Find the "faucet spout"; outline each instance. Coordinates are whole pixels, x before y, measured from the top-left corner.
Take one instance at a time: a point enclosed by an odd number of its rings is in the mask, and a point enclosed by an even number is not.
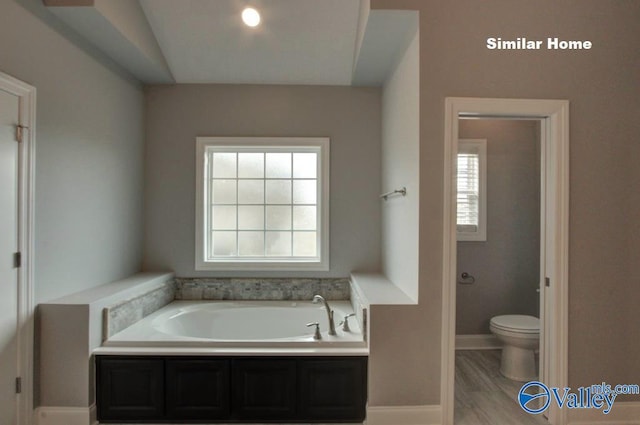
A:
[[[322,302],[326,310],[328,319],[329,329],[328,334],[334,336],[336,335],[334,317],[334,311],[330,307],[328,303],[325,298],[320,295],[314,295],[312,303]]]

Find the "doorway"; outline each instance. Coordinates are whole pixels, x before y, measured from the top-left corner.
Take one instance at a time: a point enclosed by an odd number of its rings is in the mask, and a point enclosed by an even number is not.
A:
[[[457,238],[456,222],[457,208],[457,159],[459,132],[459,120],[466,118],[511,118],[540,120],[540,168],[541,172],[540,223],[541,230],[540,241],[540,281],[541,337],[540,344],[540,380],[550,386],[563,388],[567,383],[567,372],[568,222],[568,101],[552,100],[459,98],[446,98],[445,103],[445,151],[443,263],[443,314],[441,400],[443,412],[443,424],[452,425],[454,421],[455,330],[456,326]],[[552,425],[563,425],[566,421],[566,412],[551,405],[545,413]]]
[[[33,265],[32,259],[33,245],[33,159],[35,112],[35,89],[27,84],[0,72],[0,236],[0,287],[2,291],[0,298],[0,391],[0,422],[12,425],[25,425],[31,422],[33,399],[32,390],[33,370],[33,300],[32,287]]]
[[[540,204],[541,180],[540,119],[532,119],[460,117],[457,159],[457,271],[456,308],[455,395],[454,420],[456,425],[473,424],[518,423],[524,425],[547,425],[546,420],[540,415],[529,415],[517,403],[518,392],[524,383],[538,378],[536,352],[539,345],[539,308],[541,211]],[[498,337],[490,324],[495,321],[522,327],[517,338],[510,331]],[[506,354],[501,350],[504,338],[517,341]],[[515,362],[513,349],[517,351],[519,361]]]

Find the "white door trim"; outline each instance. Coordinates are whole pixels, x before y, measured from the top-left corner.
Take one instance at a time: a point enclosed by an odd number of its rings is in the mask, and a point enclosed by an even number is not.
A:
[[[35,140],[36,91],[34,87],[1,72],[0,73],[0,88],[20,98],[19,122],[23,128],[23,137],[19,150],[19,194],[18,207],[19,211],[18,248],[21,253],[21,266],[18,271],[18,324],[20,331],[17,336],[18,340],[18,373],[22,380],[22,393],[18,396],[17,417],[18,425],[27,425],[32,423],[33,409],[33,323],[34,299],[33,286],[34,264],[33,260],[34,244]]]
[[[541,344],[541,357],[545,358],[546,385],[556,387],[565,387],[568,383],[568,236],[569,214],[569,102],[564,100],[495,99],[485,98],[445,98],[444,188],[443,259],[441,370],[441,401],[444,425],[453,425],[454,401],[456,290],[456,158],[458,135],[458,118],[461,114],[470,116],[508,118],[533,118],[542,120],[542,138],[545,164],[542,178],[546,183],[546,194],[542,202],[545,206],[545,237],[543,241],[546,259],[541,268],[552,283],[549,288],[541,287],[541,297],[547,297],[546,314],[541,325],[547,342]],[[556,408],[548,411],[550,423],[554,425],[566,425],[566,410]]]

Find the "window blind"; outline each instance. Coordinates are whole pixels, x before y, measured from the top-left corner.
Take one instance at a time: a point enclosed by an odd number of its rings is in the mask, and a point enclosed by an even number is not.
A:
[[[478,149],[466,148],[465,150],[458,153],[457,167],[457,223],[458,231],[469,232],[474,232],[478,230],[480,214],[480,161]]]

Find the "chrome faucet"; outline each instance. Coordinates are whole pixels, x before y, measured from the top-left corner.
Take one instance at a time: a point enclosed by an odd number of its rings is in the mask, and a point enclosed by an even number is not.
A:
[[[328,318],[329,329],[328,334],[334,336],[336,335],[334,319],[334,314],[333,310],[330,309],[329,305],[326,300],[322,296],[318,295],[314,295],[312,303],[313,301],[314,305],[315,303],[322,302],[326,310]]]

